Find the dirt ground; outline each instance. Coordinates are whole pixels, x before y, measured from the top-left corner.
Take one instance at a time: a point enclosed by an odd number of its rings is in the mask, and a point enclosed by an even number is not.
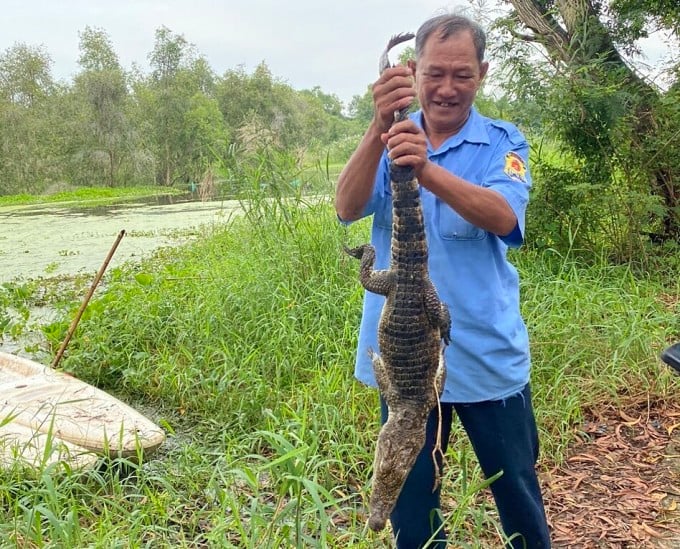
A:
[[[555,547],[584,548],[680,548],[680,403],[652,402],[645,398],[632,398],[620,404],[587,411],[586,420],[577,431],[577,441],[571,448],[565,463],[542,474],[546,507]]]

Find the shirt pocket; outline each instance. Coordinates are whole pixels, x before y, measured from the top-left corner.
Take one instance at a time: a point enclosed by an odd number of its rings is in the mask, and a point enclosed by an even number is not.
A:
[[[468,222],[452,208],[438,200],[436,201],[437,222],[440,238],[447,240],[467,240],[482,240],[486,235],[486,231]]]

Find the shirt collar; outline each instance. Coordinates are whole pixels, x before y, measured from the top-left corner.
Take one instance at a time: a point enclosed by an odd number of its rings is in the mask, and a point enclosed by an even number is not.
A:
[[[484,144],[489,144],[490,140],[483,117],[472,106],[470,115],[464,125],[459,132],[447,138],[436,151],[432,149],[428,139],[428,153],[442,153],[450,149],[458,146],[464,142]],[[421,129],[423,128],[423,117],[422,110],[418,110],[412,117]]]

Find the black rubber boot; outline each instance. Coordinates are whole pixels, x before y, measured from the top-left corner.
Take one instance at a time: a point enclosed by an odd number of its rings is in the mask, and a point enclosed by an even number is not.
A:
[[[680,342],[671,346],[664,350],[661,354],[661,359],[672,368],[677,372],[680,373]]]

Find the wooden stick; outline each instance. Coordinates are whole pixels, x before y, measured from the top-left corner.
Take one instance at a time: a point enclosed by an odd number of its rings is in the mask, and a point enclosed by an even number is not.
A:
[[[56,368],[82,316],[111,259],[124,235],[126,230],[121,230],[110,250],[104,262],[100,268],[95,278],[79,309],[68,330],[67,334],[58,351],[51,365],[52,368]]]

